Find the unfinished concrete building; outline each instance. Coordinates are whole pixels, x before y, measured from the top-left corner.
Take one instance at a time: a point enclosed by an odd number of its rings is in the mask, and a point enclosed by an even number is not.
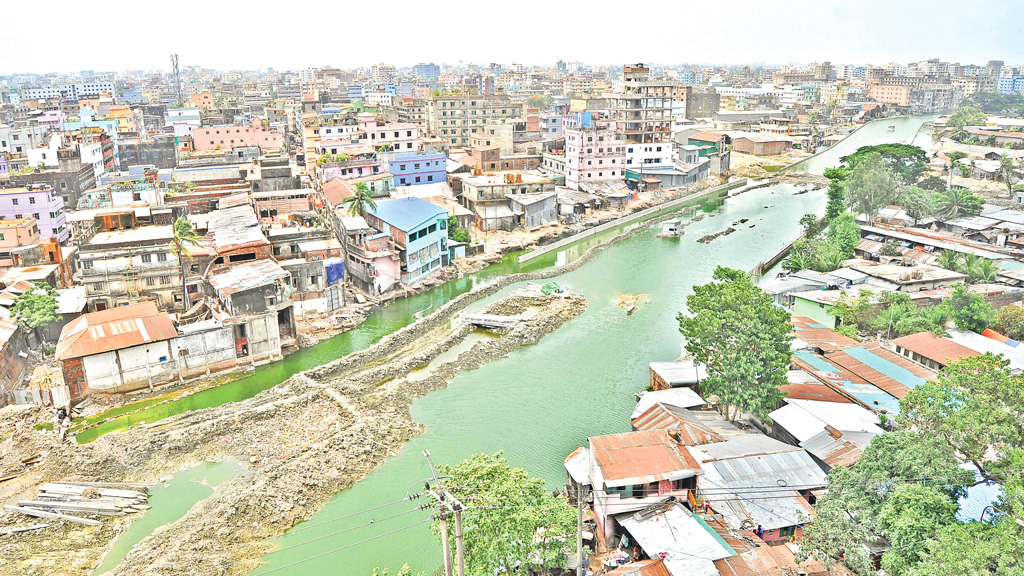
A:
[[[627,169],[639,171],[658,168],[669,168],[673,167],[672,118],[672,100],[676,81],[666,79],[662,80],[653,78],[649,68],[642,64],[626,65],[623,70],[623,89],[613,97],[613,117],[616,123],[617,137],[624,143],[626,150],[625,165]]]

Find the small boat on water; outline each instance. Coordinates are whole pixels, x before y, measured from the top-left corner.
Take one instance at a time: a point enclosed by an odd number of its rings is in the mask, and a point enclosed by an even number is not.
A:
[[[894,132],[895,130],[895,125],[892,125],[888,126],[888,132]]]
[[[681,219],[672,219],[662,222],[662,230],[660,234],[657,235],[660,237],[680,237],[683,233],[683,227]]]

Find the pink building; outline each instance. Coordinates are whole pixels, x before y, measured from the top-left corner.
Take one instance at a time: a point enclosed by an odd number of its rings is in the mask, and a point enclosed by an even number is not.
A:
[[[564,121],[564,131],[566,154],[566,186],[578,191],[580,182],[621,179],[624,177],[625,150],[622,142],[616,140],[614,126],[611,119],[598,113],[590,112],[580,112],[567,115]]]
[[[372,176],[386,172],[387,168],[385,161],[379,157],[372,147],[361,144],[353,144],[346,140],[323,140],[316,144],[317,159],[314,171],[321,186],[335,178],[347,180]]]
[[[354,135],[360,143],[374,148],[374,150],[380,150],[383,146],[388,151],[409,151],[418,150],[419,127],[412,123],[403,123],[383,124],[378,122],[375,115],[371,113],[359,113],[357,117],[358,129]]]
[[[229,149],[237,147],[258,146],[264,151],[280,149],[284,142],[283,135],[268,129],[259,118],[254,118],[249,126],[231,126],[197,127],[192,129],[192,140],[194,149],[198,151],[218,149]]]

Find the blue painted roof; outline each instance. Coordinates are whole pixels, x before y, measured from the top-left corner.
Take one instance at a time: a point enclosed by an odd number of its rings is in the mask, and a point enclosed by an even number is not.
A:
[[[447,211],[435,204],[412,196],[403,198],[378,201],[376,209],[369,211],[369,213],[379,218],[390,225],[400,230],[407,231],[413,230],[425,222],[440,216],[447,218]]]
[[[912,389],[924,383],[924,379],[915,375],[911,371],[873,353],[862,346],[858,346],[844,350],[845,353],[868,366],[897,381],[907,387]]]
[[[997,504],[1002,495],[1002,487],[998,483],[986,482],[968,488],[966,496],[958,500],[959,507],[956,514],[957,519],[964,522],[979,521],[986,507]],[[982,478],[980,472],[971,464],[962,464],[961,468],[975,473],[975,479],[979,482]]]

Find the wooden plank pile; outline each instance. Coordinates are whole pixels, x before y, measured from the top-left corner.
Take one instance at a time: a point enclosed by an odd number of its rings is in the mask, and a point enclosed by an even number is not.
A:
[[[122,516],[149,509],[147,487],[143,484],[88,482],[50,482],[42,485],[35,499],[18,501],[17,505],[4,505],[3,509],[28,516],[53,520],[59,520],[96,527],[102,523],[98,520],[81,516]],[[41,528],[47,525],[32,525]]]
[[[41,462],[44,456],[40,453],[24,459],[19,462],[15,462],[10,464],[0,465],[0,483],[17,478],[30,467]]]

